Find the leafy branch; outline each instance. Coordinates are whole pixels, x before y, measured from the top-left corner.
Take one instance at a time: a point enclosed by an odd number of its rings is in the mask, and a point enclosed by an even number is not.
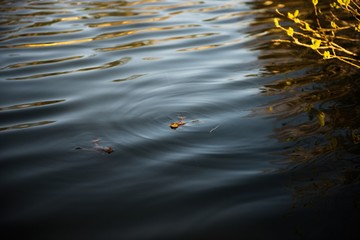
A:
[[[340,19],[332,10],[324,14],[318,6],[318,0],[312,0],[316,22],[316,23],[299,18],[300,14],[299,9],[292,13],[288,11],[287,15],[281,13],[277,8],[276,11],[281,17],[289,19],[295,24],[294,29],[292,26],[287,28],[280,25],[280,18],[274,18],[274,23],[276,27],[284,31],[291,39],[289,40],[275,40],[275,42],[284,42],[291,43],[311,49],[324,58],[322,59],[337,59],[360,69],[360,60],[357,58],[359,49],[355,47],[355,51],[342,46],[338,42],[354,42],[358,43],[359,39],[354,38],[353,35],[356,36],[356,32],[360,32],[360,11],[359,0],[339,0],[330,4],[331,8],[335,11],[341,11],[346,14],[348,20]]]

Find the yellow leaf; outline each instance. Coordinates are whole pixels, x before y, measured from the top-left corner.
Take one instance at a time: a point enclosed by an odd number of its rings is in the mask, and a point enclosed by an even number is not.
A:
[[[331,26],[336,29],[338,27],[335,22],[331,21]]]
[[[359,32],[360,32],[360,22],[356,28],[355,26],[355,30]]]
[[[319,123],[321,127],[325,126],[325,113],[320,111],[319,110],[318,117]]]
[[[311,31],[313,29],[311,29],[309,24],[305,22],[305,26],[306,30]]]
[[[295,10],[294,15],[294,17],[297,17],[299,14],[299,10]]]
[[[323,55],[323,58],[326,59],[330,59],[331,57],[331,55],[329,51],[325,51]]]
[[[279,23],[279,18],[274,18],[274,22],[276,27],[281,27],[281,25]]]
[[[295,12],[293,14],[289,12],[288,13],[288,18],[294,20],[299,14],[299,10],[295,10]]]
[[[350,0],[337,0],[340,5],[343,5],[347,7],[350,3]]]
[[[319,48],[321,44],[321,40],[317,39],[313,39],[311,40],[312,42],[311,48],[314,50],[318,49]]]
[[[315,7],[318,4],[318,0],[312,0],[312,2]],[[338,0],[339,1],[339,0]],[[341,0],[340,0],[341,1]]]
[[[294,33],[294,31],[292,27],[289,27],[287,31],[287,35],[288,35],[292,37]]]

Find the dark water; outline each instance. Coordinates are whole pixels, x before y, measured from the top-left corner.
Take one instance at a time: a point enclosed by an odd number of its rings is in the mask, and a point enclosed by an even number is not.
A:
[[[327,239],[335,236],[344,239],[357,239],[357,229],[354,225],[359,217],[359,146],[355,138],[360,125],[358,71],[335,62],[324,64],[309,52],[289,46],[275,46],[270,42],[281,34],[273,30],[272,16],[277,3],[258,1],[193,1],[140,0],[128,1],[1,1],[0,76],[0,134],[1,148],[0,171],[1,213],[0,222],[2,231],[32,239],[290,239]],[[110,146],[115,150],[111,154],[95,151],[91,142],[100,138],[100,146]],[[326,124],[322,128],[315,117],[319,111],[326,113]],[[168,125],[183,117],[186,124],[173,131]]]

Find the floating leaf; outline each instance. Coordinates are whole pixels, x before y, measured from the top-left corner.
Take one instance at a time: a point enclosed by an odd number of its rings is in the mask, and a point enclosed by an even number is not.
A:
[[[177,128],[186,124],[185,122],[179,120],[179,121],[171,123],[169,126],[169,127],[173,129],[177,129]]]

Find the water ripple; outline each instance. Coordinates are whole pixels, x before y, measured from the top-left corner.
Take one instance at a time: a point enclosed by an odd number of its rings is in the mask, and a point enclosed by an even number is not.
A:
[[[10,106],[0,107],[0,111],[13,110],[25,109],[30,108],[42,106],[54,104],[55,104],[66,101],[63,99],[61,100],[43,101],[39,102],[27,103],[19,104]]]
[[[147,0],[119,1],[0,1],[2,14],[0,22],[0,103],[0,137],[4,136],[1,167],[4,178],[13,184],[40,183],[47,186],[30,187],[33,198],[23,197],[24,204],[14,204],[15,213],[2,215],[12,219],[26,221],[30,218],[37,219],[42,223],[43,217],[34,215],[63,212],[67,216],[67,207],[73,208],[72,198],[84,202],[84,192],[95,194],[95,202],[100,196],[117,201],[120,195],[119,206],[132,209],[132,204],[150,202],[159,208],[162,202],[168,205],[181,205],[180,201],[192,198],[200,199],[205,196],[207,205],[217,205],[212,194],[223,196],[213,188],[222,189],[227,186],[247,185],[250,180],[254,181],[269,165],[268,161],[273,142],[269,141],[269,122],[260,118],[247,118],[251,109],[259,104],[259,78],[255,77],[260,67],[256,53],[244,47],[253,44],[254,38],[247,33],[250,22],[255,19],[250,4],[235,0],[226,1],[212,0],[207,1]],[[111,146],[115,151],[109,155],[94,151],[78,151],[76,147],[93,148],[93,139],[101,139],[101,146]],[[168,125],[184,116],[187,124],[175,130]],[[210,211],[201,209],[197,218],[202,219]],[[232,194],[228,194],[220,201],[226,206]],[[168,219],[161,217],[153,223],[157,224]],[[152,226],[141,222],[141,230]],[[259,200],[256,194],[251,194],[250,199]],[[172,239],[160,234],[158,239]],[[122,210],[114,207],[116,216]],[[217,206],[225,212],[230,209]],[[133,230],[134,224],[129,224],[128,228]],[[48,195],[53,190],[54,196]],[[59,204],[53,204],[55,199]]]
[[[53,123],[57,122],[55,121],[41,121],[37,122],[25,123],[13,125],[10,126],[0,127],[0,131],[17,130],[22,129],[26,129],[39,126],[47,125]]]
[[[82,72],[98,70],[111,68],[114,67],[121,65],[127,64],[131,59],[130,57],[126,57],[115,61],[106,63],[102,65],[98,66],[89,67],[83,68],[67,71],[54,72],[46,73],[39,74],[22,77],[11,78],[7,78],[7,80],[22,80],[35,79],[42,78],[50,76],[56,76],[61,75],[78,72]]]

